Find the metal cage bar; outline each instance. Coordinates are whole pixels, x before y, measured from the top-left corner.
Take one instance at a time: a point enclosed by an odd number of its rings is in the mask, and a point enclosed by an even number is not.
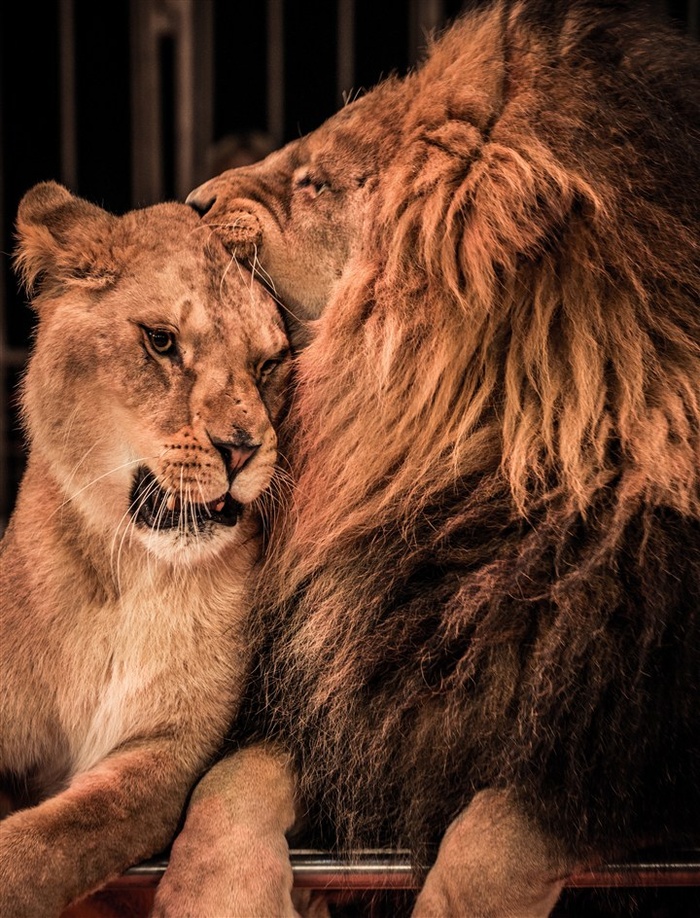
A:
[[[419,885],[407,851],[362,850],[350,858],[343,858],[321,851],[297,849],[290,852],[295,887],[300,888],[335,890],[397,890],[416,889]],[[678,851],[643,853],[633,860],[609,863],[571,876],[565,886],[572,888],[675,887],[700,886],[700,848]],[[167,858],[156,858],[133,867],[122,876],[110,883],[110,887],[151,887],[157,885],[167,866]]]

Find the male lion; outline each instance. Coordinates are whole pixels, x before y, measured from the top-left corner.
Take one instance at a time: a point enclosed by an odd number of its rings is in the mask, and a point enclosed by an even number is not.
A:
[[[9,918],[56,916],[64,906],[140,859],[163,848],[174,833],[188,791],[212,757],[237,706],[250,657],[246,622],[259,548],[259,517],[254,503],[271,482],[277,455],[274,422],[281,411],[289,359],[284,327],[271,296],[230,269],[231,257],[185,204],[165,204],[115,217],[51,182],[35,185],[19,203],[17,263],[38,312],[38,332],[22,387],[22,406],[31,449],[17,504],[0,549],[0,788],[20,807],[0,822],[0,914]]]
[[[189,199],[239,256],[257,256],[283,300],[309,327],[313,341],[300,354],[289,429],[295,489],[276,526],[263,587],[259,697],[251,693],[247,723],[257,717],[259,739],[218,766],[200,783],[157,899],[160,914],[292,914],[283,838],[296,816],[305,817],[310,843],[338,848],[410,846],[418,871],[429,864],[414,916],[545,916],[551,912],[565,878],[578,865],[650,842],[681,841],[700,827],[700,74],[698,48],[642,13],[638,3],[501,1],[467,14],[434,43],[424,64],[402,80],[390,79],[323,125],[256,166],[225,173],[193,192]],[[245,849],[254,837],[261,870]],[[204,880],[201,858],[217,866]]]

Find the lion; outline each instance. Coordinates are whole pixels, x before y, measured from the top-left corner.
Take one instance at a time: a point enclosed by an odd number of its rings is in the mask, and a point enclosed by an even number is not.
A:
[[[115,217],[53,181],[30,188],[18,206],[16,263],[38,316],[38,329],[21,388],[22,413],[30,450],[16,505],[0,546],[0,781],[16,807],[0,824],[0,914],[14,918],[52,916],[132,864],[163,849],[174,834],[189,790],[212,759],[236,710],[250,660],[247,615],[261,550],[261,496],[269,491],[277,463],[276,423],[284,404],[290,358],[282,318],[270,294],[231,268],[231,257],[184,203],[167,203]]]
[[[404,77],[392,77],[310,133],[254,166],[223,173],[193,191],[188,199],[238,258],[257,261],[294,317],[297,381],[282,433],[295,486],[280,507],[255,609],[258,660],[234,750],[199,783],[157,896],[156,914],[294,914],[285,845],[301,827],[304,845],[350,853],[359,848],[409,848],[420,886],[412,915],[541,918],[551,913],[571,872],[646,844],[687,843],[700,824],[700,139],[700,58],[697,46],[631,3],[495,1],[467,13],[433,41],[422,65]]]

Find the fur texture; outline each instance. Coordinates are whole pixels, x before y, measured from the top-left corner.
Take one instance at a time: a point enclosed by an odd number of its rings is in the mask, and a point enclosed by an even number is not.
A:
[[[249,701],[248,720],[294,752],[313,842],[343,847],[408,844],[422,864],[478,791],[503,790],[564,856],[577,859],[622,852],[648,841],[683,840],[700,825],[700,190],[700,76],[697,47],[648,17],[636,2],[516,2],[494,2],[459,21],[433,44],[419,70],[381,86],[309,135],[260,164],[214,178],[190,197],[224,239],[244,213],[257,221],[249,243],[298,318],[307,293],[313,340],[298,358],[298,378],[286,438],[296,486],[274,532],[261,604],[260,694]]]
[[[184,204],[166,204],[116,217],[74,196],[56,183],[43,183],[30,190],[19,205],[17,262],[39,315],[38,331],[21,393],[30,450],[28,465],[0,554],[0,788],[14,797],[16,809],[0,823],[0,914],[17,918],[49,916],[140,859],[162,849],[173,836],[188,790],[213,756],[238,705],[250,655],[247,616],[260,547],[260,520],[254,502],[271,482],[277,454],[273,425],[283,405],[288,347],[279,315],[269,295],[230,271],[230,257]]]

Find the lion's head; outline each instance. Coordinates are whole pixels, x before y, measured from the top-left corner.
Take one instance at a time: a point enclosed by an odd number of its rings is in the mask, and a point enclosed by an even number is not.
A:
[[[629,4],[519,2],[481,5],[432,45],[425,63],[405,78],[374,90],[315,132],[253,167],[222,174],[190,197],[223,239],[249,217],[262,267],[295,307],[314,317],[328,297],[311,342],[298,356],[298,384],[291,407],[295,494],[277,530],[266,581],[271,627],[282,635],[266,662],[268,705],[263,713],[299,754],[309,798],[322,798],[317,812],[332,814],[339,837],[365,844],[443,830],[478,787],[516,785],[548,824],[566,828],[571,843],[614,837],[682,815],[678,802],[694,785],[689,723],[697,725],[690,633],[698,637],[700,562],[700,184],[700,77],[696,47]]]
[[[165,204],[117,217],[73,195],[54,182],[37,184],[21,201],[17,221],[17,264],[39,317],[38,332],[22,388],[23,414],[30,442],[30,462],[41,466],[61,491],[64,502],[78,508],[95,532],[113,532],[115,541],[138,539],[158,555],[175,560],[217,550],[233,537],[240,514],[269,486],[277,458],[274,424],[283,404],[289,350],[281,319],[271,296],[238,271],[221,245],[184,204]]]
[[[202,214],[235,256],[246,261],[271,286],[284,305],[292,331],[301,333],[303,323],[320,315],[334,286],[360,239],[381,176],[392,157],[394,145],[399,138],[399,126],[391,127],[404,111],[407,90],[399,81],[389,80],[371,94],[348,105],[316,131],[268,156],[263,163],[227,171],[191,192],[187,201]]]

